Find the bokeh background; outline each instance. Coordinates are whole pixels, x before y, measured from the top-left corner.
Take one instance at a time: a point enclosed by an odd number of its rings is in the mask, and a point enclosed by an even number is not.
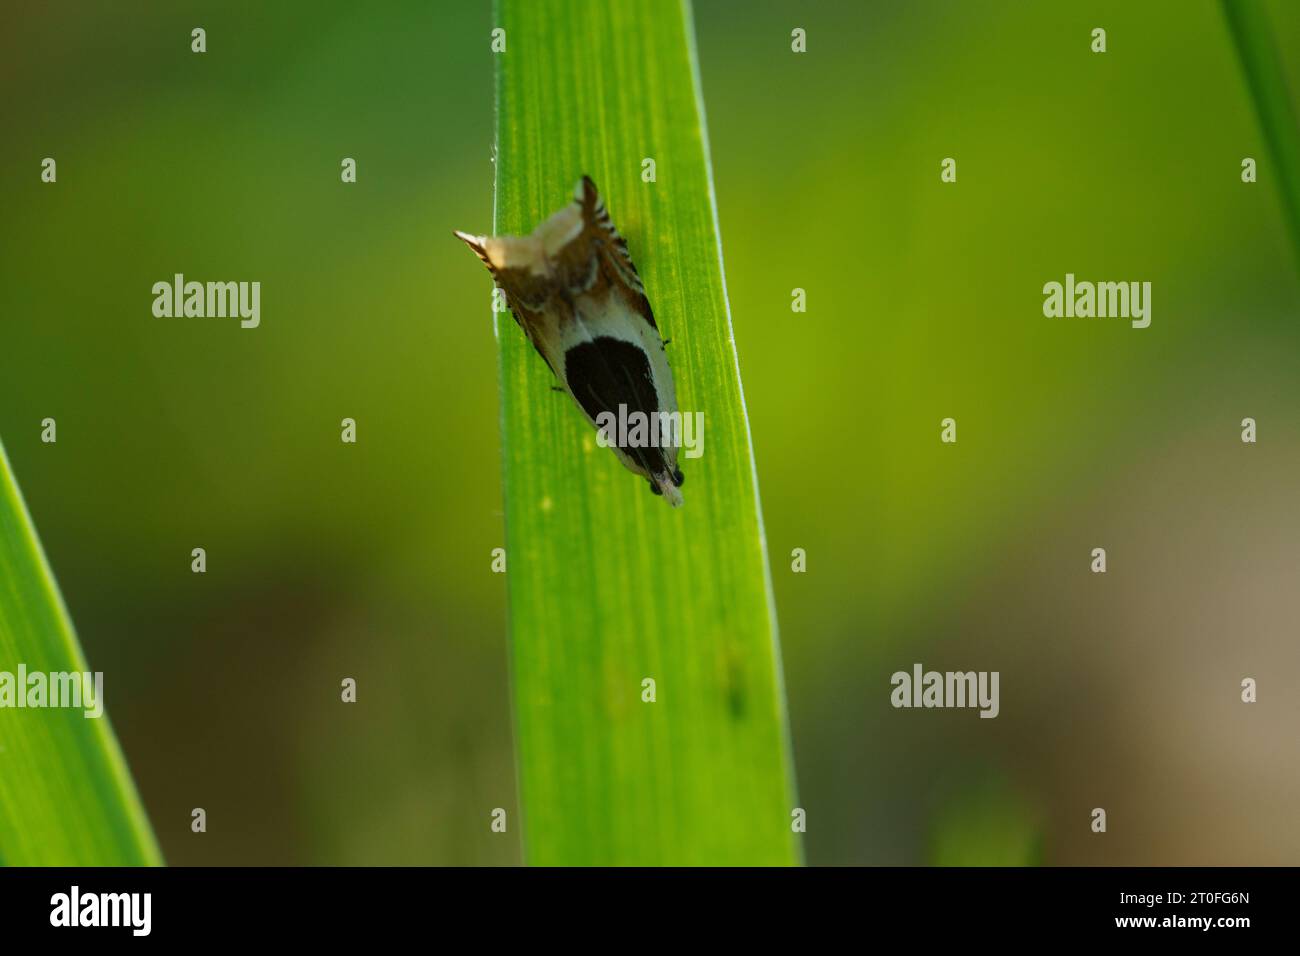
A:
[[[1281,864],[1300,860],[1300,644],[1300,377],[1300,282],[1270,160],[1217,3],[821,2],[696,0],[697,31],[731,304],[759,466],[809,863]],[[496,361],[484,270],[448,233],[491,226],[492,68],[488,3],[54,3],[0,10],[0,430],[92,666],[105,672],[108,708],[168,861],[174,864],[506,864],[520,861],[516,836],[489,833],[490,808],[515,808],[503,580],[488,565],[502,538]],[[919,661],[928,668],[1001,671],[1001,715],[891,709],[889,674]],[[197,279],[261,280],[263,324],[152,318],[150,285],[179,271]],[[1041,286],[1069,271],[1084,279],[1152,281],[1153,324],[1043,318]],[[1300,21],[1282,0],[1268,6],[1293,92],[1300,87]],[[359,704],[338,704],[340,677],[358,678]],[[339,443],[342,417],[359,421],[357,446]],[[1089,573],[1091,548],[1108,549],[1108,574]],[[209,833],[189,833],[193,806],[208,809]],[[958,420],[958,444],[939,443],[939,420]],[[208,574],[190,573],[190,548],[207,548]],[[358,159],[358,183],[339,183],[342,157]],[[43,157],[57,158],[58,185],[38,181]],[[1258,184],[1239,181],[1243,156],[1259,160]],[[940,184],[939,161],[957,158],[958,183]],[[1258,704],[1238,700],[1244,676],[1259,680]],[[1110,832],[1092,835],[1089,812],[1106,807]],[[1259,444],[1240,443],[1244,416],[1259,421]],[[58,419],[58,444],[40,444],[43,417]],[[1108,53],[1089,52],[1094,26],[1108,29]],[[208,53],[190,53],[192,27],[207,29]],[[789,572],[793,547],[807,549],[808,573]],[[808,53],[789,52],[794,26],[808,31]],[[792,288],[807,289],[808,313],[790,312]]]

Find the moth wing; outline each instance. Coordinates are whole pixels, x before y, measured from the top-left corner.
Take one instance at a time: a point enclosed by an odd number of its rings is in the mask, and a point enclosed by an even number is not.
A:
[[[454,235],[466,243],[487,267],[499,289],[504,293],[511,315],[555,376],[559,377],[554,364],[540,343],[547,330],[546,310],[551,294],[551,286],[525,268],[502,268],[495,264],[487,249],[488,238],[454,230]]]
[[[543,359],[554,375],[558,378],[560,377],[551,359],[540,343],[541,330],[545,324],[542,316],[524,310],[524,314],[529,316],[528,320],[521,319],[520,312],[518,308],[512,306],[510,310],[516,322],[523,330],[536,351]]]
[[[570,393],[593,426],[601,428],[601,415],[608,415],[612,422],[629,415],[639,417],[647,424],[665,410],[650,356],[641,344],[609,335],[598,334],[569,345],[564,355],[564,380]],[[616,441],[610,445],[627,468],[651,480],[657,475],[672,475],[676,469],[677,450],[675,446],[656,443],[641,445]]]
[[[595,184],[589,176],[583,176],[575,188],[575,201],[581,212],[583,228],[580,238],[586,255],[595,255],[600,276],[612,289],[617,290],[629,310],[643,319],[658,333],[657,326],[641,280],[630,255],[626,241],[614,225]]]

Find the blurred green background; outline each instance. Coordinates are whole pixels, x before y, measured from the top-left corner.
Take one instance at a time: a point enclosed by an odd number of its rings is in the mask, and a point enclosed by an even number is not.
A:
[[[1297,861],[1300,569],[1299,281],[1266,148],[1217,3],[734,2],[697,0],[697,30],[730,297],[760,476],[810,863],[1277,864]],[[517,834],[490,833],[491,808],[515,809],[502,577],[489,573],[490,550],[502,544],[496,359],[485,274],[448,230],[489,231],[492,202],[490,5],[412,2],[380,4],[43,3],[0,11],[0,430],[31,509],[168,861],[174,864],[499,864],[519,861]],[[889,675],[918,661],[930,668],[1001,671],[1001,715],[891,709]],[[1069,272],[1083,279],[1152,281],[1152,324],[1043,318],[1041,286]],[[199,280],[260,280],[263,323],[152,317],[150,285],[178,272]],[[1293,91],[1300,88],[1300,21],[1282,0],[1268,5]],[[1088,573],[1091,548],[1108,548],[1109,573]],[[358,679],[359,703],[337,702],[342,677]],[[1260,703],[1238,702],[1244,676],[1259,679]],[[1258,419],[1259,444],[1239,442],[1242,417]],[[939,420],[957,419],[959,443],[939,443]],[[1241,157],[1259,160],[1259,183],[1240,182]],[[957,158],[958,183],[940,184],[939,161]],[[358,420],[358,444],[339,442],[341,418]],[[191,807],[208,810],[208,833],[189,832]],[[191,548],[207,548],[208,574],[190,573]],[[342,157],[358,160],[357,184],[339,183]],[[58,160],[58,184],[39,182],[43,157]],[[1088,830],[1095,806],[1110,814],[1105,837]],[[1108,53],[1089,52],[1094,26],[1108,29]],[[39,442],[44,417],[58,419],[58,444]],[[790,53],[791,28],[807,30],[808,53]],[[207,54],[189,52],[194,26],[207,29]],[[793,547],[807,549],[808,573],[790,573]],[[792,288],[807,289],[808,313],[790,312]]]

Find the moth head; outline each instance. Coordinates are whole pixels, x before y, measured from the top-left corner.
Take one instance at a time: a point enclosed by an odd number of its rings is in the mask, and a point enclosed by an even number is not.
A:
[[[582,223],[578,210],[568,207],[541,223],[530,236],[477,236],[454,230],[455,235],[467,244],[492,272],[499,277],[507,271],[523,275],[544,276],[548,274],[550,258],[557,255],[581,232]]]
[[[539,223],[530,234],[521,236],[480,236],[457,230],[454,235],[467,244],[487,267],[499,285],[518,302],[528,308],[539,309],[549,300],[555,286],[583,292],[595,281],[598,268],[591,239],[613,230],[591,177],[584,176],[577,184],[573,201]]]
[[[453,234],[467,244],[487,267],[498,287],[506,293],[512,309],[519,306],[532,310],[542,309],[552,294],[552,285],[546,253],[537,236],[517,237],[508,236],[498,237],[479,236],[455,230]]]

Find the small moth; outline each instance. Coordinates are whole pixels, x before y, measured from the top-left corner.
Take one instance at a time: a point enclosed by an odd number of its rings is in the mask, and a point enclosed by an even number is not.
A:
[[[680,422],[673,379],[662,337],[625,241],[615,228],[591,178],[584,176],[575,188],[574,201],[539,224],[530,236],[485,237],[455,232],[485,264],[505,296],[516,322],[591,424],[599,429],[598,417],[659,422],[657,441],[646,441],[645,430],[605,429],[605,437],[624,466],[649,481],[651,490],[675,507],[683,503],[680,489],[685,477],[677,466]]]

